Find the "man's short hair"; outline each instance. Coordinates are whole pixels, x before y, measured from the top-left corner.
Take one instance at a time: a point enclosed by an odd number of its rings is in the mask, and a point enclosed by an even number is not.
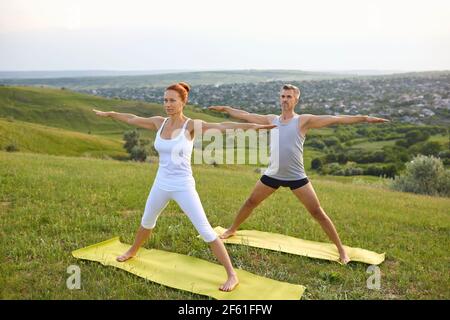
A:
[[[296,86],[289,84],[284,84],[282,88],[282,90],[291,90],[295,91],[296,97],[298,100],[300,97],[300,93],[301,95],[300,89]]]

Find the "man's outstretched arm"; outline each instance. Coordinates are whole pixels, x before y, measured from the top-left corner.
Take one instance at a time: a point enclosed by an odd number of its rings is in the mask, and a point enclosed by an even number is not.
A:
[[[379,123],[390,122],[386,119],[367,116],[348,116],[344,115],[340,116],[322,115],[317,116],[315,115],[302,115],[303,120],[305,125],[307,129],[327,127],[328,126],[339,124],[351,124],[364,122],[371,123]]]
[[[248,122],[259,124],[267,125],[271,124],[275,116],[276,115],[261,115],[247,112],[247,111],[236,109],[229,106],[212,106],[208,109],[220,112],[228,113],[231,117],[238,119],[244,120]]]

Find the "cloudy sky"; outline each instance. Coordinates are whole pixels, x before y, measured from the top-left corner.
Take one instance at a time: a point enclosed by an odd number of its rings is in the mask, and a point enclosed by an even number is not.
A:
[[[287,0],[283,1],[247,0],[188,0],[161,1],[157,0],[0,0],[0,70],[128,70],[191,69],[208,70],[241,69],[366,70],[450,70],[450,0],[379,0],[375,1],[347,0]]]

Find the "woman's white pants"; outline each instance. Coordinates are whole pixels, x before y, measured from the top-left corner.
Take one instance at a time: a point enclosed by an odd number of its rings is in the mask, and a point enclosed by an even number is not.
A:
[[[153,229],[160,214],[167,205],[170,200],[174,200],[189,218],[200,235],[205,242],[211,242],[217,239],[217,235],[208,221],[198,194],[194,187],[189,187],[188,189],[181,191],[166,191],[154,184],[152,187],[147,200],[144,213],[142,218],[141,225],[146,229]]]

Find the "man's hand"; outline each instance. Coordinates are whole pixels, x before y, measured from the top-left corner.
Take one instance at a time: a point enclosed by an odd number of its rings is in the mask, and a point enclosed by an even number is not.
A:
[[[208,107],[209,110],[213,110],[219,112],[226,112],[226,110],[227,106],[212,106]]]
[[[368,116],[366,119],[366,122],[371,123],[379,123],[390,122],[390,120],[385,119],[381,118],[373,117]]]

